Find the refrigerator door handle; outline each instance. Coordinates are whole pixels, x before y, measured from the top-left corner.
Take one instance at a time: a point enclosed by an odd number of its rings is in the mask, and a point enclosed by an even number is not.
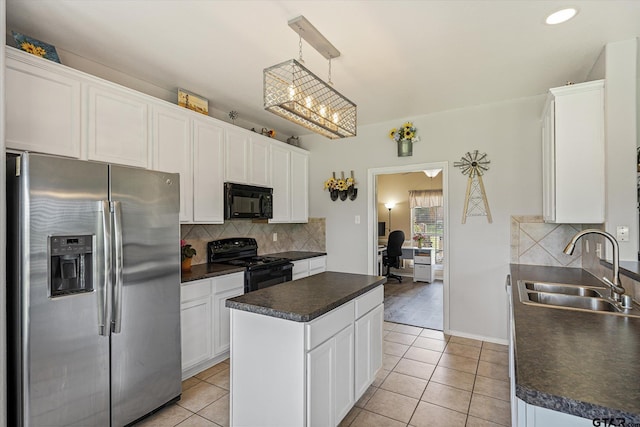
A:
[[[99,335],[108,336],[109,332],[108,326],[110,322],[107,317],[109,312],[109,298],[111,287],[112,278],[111,267],[112,263],[111,256],[112,252],[111,243],[111,238],[110,205],[108,200],[99,201],[99,211],[101,212],[102,232],[102,248],[104,253],[102,271],[103,277],[100,278],[98,284],[98,297],[99,301],[98,308],[98,321]]]
[[[113,302],[112,333],[121,333],[121,331],[123,274],[123,250],[121,214],[121,201],[112,201],[111,206],[113,214],[114,233],[113,234],[114,247],[115,283],[113,289]]]

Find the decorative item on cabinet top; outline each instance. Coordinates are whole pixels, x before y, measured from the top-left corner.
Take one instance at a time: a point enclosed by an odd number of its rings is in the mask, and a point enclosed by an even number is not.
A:
[[[350,177],[345,179],[343,170],[341,173],[341,177],[336,179],[336,173],[332,171],[332,177],[324,182],[324,189],[329,191],[331,200],[334,201],[340,198],[340,200],[344,201],[348,198],[353,201],[357,198],[357,189],[355,185],[354,173],[352,169]]]
[[[192,110],[205,115],[208,115],[208,100],[200,96],[190,92],[183,89],[178,89],[178,105],[185,108]]]
[[[26,52],[42,58],[50,60],[54,62],[61,63],[56,50],[54,46],[14,31],[11,31],[16,44],[16,47]]]
[[[397,157],[403,157],[412,156],[412,146],[414,142],[417,142],[421,139],[416,135],[417,131],[412,122],[407,121],[399,128],[390,129],[389,136],[397,145]]]

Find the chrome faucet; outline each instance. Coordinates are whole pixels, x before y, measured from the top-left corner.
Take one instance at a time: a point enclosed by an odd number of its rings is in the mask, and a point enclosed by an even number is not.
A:
[[[598,234],[604,236],[611,242],[613,249],[612,257],[613,269],[613,277],[611,281],[605,277],[603,277],[603,281],[611,288],[611,297],[616,301],[620,301],[621,297],[625,292],[625,288],[620,285],[619,268],[619,246],[617,241],[614,236],[607,232],[596,229],[586,229],[577,233],[566,246],[563,252],[568,255],[572,255],[574,251],[576,242],[583,236],[587,234]]]

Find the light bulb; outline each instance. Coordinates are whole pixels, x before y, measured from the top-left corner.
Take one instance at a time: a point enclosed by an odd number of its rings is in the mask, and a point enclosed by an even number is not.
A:
[[[326,107],[324,105],[320,105],[320,107],[319,111],[321,116],[326,117]]]
[[[577,10],[573,8],[566,9],[560,10],[551,14],[546,18],[545,22],[550,25],[560,24],[569,20],[573,18],[577,14]]]
[[[335,112],[337,113],[333,113],[333,122],[337,124],[339,121],[339,113]]]
[[[307,96],[305,100],[306,102],[306,106],[307,108],[311,108],[312,106],[312,100],[311,96]]]
[[[295,88],[292,84],[290,87],[289,85],[289,99],[292,100],[294,99],[296,91],[295,92]]]

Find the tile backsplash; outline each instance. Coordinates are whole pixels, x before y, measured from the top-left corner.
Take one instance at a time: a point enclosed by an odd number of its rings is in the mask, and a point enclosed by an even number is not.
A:
[[[542,216],[511,216],[511,262],[521,264],[568,267],[582,268],[583,263],[582,250],[584,243],[577,245],[572,256],[562,253],[565,246],[577,232],[585,228],[601,228],[601,225],[561,224],[544,223]]]
[[[207,263],[207,242],[214,240],[235,237],[251,237],[257,240],[259,255],[289,251],[303,251],[326,252],[326,235],[325,218],[309,218],[308,223],[300,224],[271,224],[263,222],[253,222],[249,220],[229,220],[222,224],[181,224],[181,237],[194,247],[197,252],[193,259],[193,264]],[[273,233],[277,233],[277,241],[273,242]]]
[[[577,231],[589,228],[603,229],[603,224],[556,224],[544,223],[542,216],[511,216],[511,262],[522,264],[569,267],[582,268],[598,278],[605,277],[611,278],[612,273],[611,268],[601,263],[595,249],[599,242],[602,246],[602,257],[606,258],[610,247],[604,237],[596,234],[588,234],[581,238],[581,244],[577,244],[573,255],[569,256],[563,253],[563,249]],[[640,294],[640,282],[636,281],[625,275],[620,275],[621,284],[629,295],[638,303]],[[592,248],[589,252],[585,250],[587,243]]]

